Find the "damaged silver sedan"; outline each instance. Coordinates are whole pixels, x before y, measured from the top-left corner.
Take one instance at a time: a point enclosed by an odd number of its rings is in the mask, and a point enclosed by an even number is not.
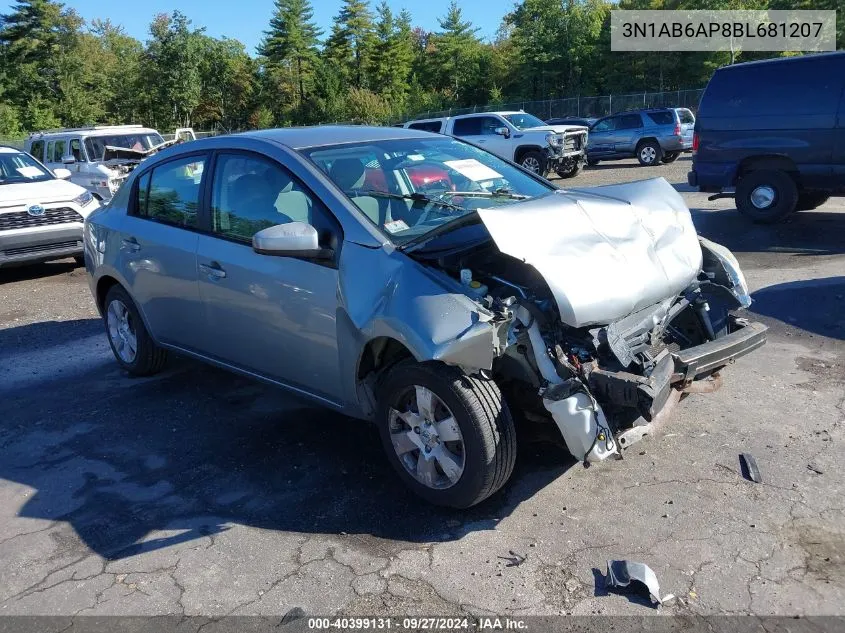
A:
[[[457,139],[399,128],[322,127],[265,131],[208,139],[164,150],[142,162],[110,205],[85,220],[85,254],[91,285],[116,361],[131,374],[149,375],[162,369],[169,351],[186,355],[280,386],[353,417],[376,422],[391,466],[414,492],[435,504],[470,507],[499,490],[510,478],[516,455],[516,426],[538,423],[556,431],[574,457],[587,463],[612,457],[647,433],[685,393],[716,390],[723,367],[765,343],[766,327],[738,316],[751,302],[735,257],[725,248],[698,237],[681,196],[663,178],[585,190],[562,190],[515,165]]]

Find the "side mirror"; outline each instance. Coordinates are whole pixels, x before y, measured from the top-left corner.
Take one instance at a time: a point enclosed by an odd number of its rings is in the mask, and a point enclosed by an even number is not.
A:
[[[63,168],[58,168],[52,171],[56,178],[63,180],[67,180],[71,178],[71,171],[67,169]]]
[[[275,225],[264,229],[254,234],[252,241],[255,252],[266,255],[288,257],[297,257],[311,259],[330,259],[333,255],[333,250],[320,248],[318,232],[313,226],[304,222],[291,222],[285,224]]]
[[[64,155],[62,158],[61,162],[66,165],[70,165],[76,163],[76,159],[73,155],[69,154],[70,155]]]
[[[498,127],[494,129],[495,134],[503,136],[505,138],[509,138],[510,136],[510,131],[507,127],[503,126],[502,127]]]

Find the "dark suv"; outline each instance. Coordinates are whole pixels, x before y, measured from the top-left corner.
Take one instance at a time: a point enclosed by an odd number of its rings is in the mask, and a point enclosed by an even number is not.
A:
[[[650,166],[673,162],[682,152],[691,150],[692,146],[695,118],[690,110],[683,108],[659,108],[619,113],[600,119],[592,125],[589,131],[587,152],[588,164],[595,165],[601,160],[609,160],[636,157],[642,166]]]
[[[706,192],[725,192],[720,196],[734,196],[738,210],[755,222],[773,223],[794,211],[814,209],[833,195],[845,195],[845,52],[807,55],[739,64],[718,69],[711,79],[702,97],[695,129],[692,170],[688,175],[688,183]]]

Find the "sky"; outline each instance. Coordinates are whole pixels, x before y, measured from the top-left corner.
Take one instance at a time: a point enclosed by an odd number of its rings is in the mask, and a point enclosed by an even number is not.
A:
[[[122,25],[128,34],[142,41],[148,38],[148,27],[154,15],[164,12],[169,13],[178,8],[191,20],[194,27],[205,27],[207,34],[216,37],[227,36],[238,40],[245,44],[249,53],[254,54],[272,15],[274,4],[272,0],[64,0],[65,6],[73,8],[88,21],[94,18],[109,19],[114,23]],[[479,35],[485,38],[493,38],[504,14],[513,9],[513,0],[461,0],[460,4],[464,17],[480,28]],[[445,14],[451,0],[387,0],[395,14],[405,7],[411,12],[413,24],[429,31],[438,30],[437,18]],[[339,11],[341,0],[312,0],[315,21],[328,36],[334,15]],[[0,0],[0,7],[14,4],[9,0]],[[379,0],[370,0],[373,9]]]

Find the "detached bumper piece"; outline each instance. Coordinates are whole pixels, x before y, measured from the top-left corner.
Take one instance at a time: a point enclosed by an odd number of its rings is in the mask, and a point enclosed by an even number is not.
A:
[[[733,332],[716,340],[673,353],[675,368],[674,382],[688,382],[694,380],[698,377],[726,365],[730,362],[747,354],[764,345],[766,341],[768,327],[758,322],[750,322]],[[734,324],[740,325],[739,321]]]

